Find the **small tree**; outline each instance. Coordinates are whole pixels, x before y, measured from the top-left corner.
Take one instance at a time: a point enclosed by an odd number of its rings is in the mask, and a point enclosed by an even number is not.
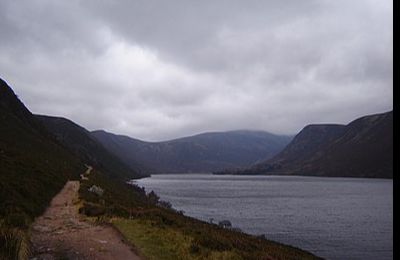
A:
[[[159,201],[160,197],[153,191],[152,191],[146,196],[148,196],[149,202],[153,204],[157,204]]]

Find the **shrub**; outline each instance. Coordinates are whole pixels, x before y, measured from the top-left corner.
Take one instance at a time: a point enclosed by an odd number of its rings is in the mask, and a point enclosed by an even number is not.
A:
[[[98,204],[90,203],[85,202],[81,208],[79,209],[79,213],[82,214],[93,217],[97,217],[105,214],[106,211],[105,210],[104,206]]]

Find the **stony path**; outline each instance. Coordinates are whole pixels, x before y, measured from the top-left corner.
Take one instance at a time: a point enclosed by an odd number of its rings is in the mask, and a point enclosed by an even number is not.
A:
[[[91,223],[83,221],[78,213],[76,203],[78,200],[79,181],[68,181],[59,194],[54,197],[49,207],[43,215],[35,220],[32,230],[32,242],[34,250],[34,256],[32,259],[42,260],[61,259],[97,259],[101,260],[122,259],[141,259],[133,251],[131,247],[123,242],[121,235],[112,227],[95,225]],[[89,169],[87,173],[91,173]]]

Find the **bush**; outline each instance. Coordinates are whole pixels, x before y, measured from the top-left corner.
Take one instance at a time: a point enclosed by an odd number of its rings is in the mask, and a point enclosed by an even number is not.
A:
[[[82,214],[93,217],[97,217],[105,214],[106,212],[105,207],[101,205],[92,203],[88,203],[86,201],[80,209],[79,208],[79,213]]]
[[[166,201],[165,201],[159,200],[161,201],[158,201],[157,205],[163,208],[170,209],[172,209],[172,204],[170,202]]]

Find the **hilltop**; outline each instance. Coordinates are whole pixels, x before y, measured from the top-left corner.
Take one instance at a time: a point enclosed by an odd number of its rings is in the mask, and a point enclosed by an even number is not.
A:
[[[147,142],[121,135],[117,135],[103,131],[95,131],[91,134],[106,147],[127,164],[134,166],[140,164],[150,166],[148,170],[155,173],[189,173],[210,172],[223,169],[229,167],[242,167],[249,166],[266,158],[270,158],[279,152],[293,139],[289,136],[277,135],[262,131],[237,130],[239,131],[217,132],[207,133],[161,142]]]
[[[383,178],[393,178],[393,110],[389,112],[361,117],[353,121],[346,125],[324,124],[309,125],[303,128],[294,138],[282,152],[271,158],[245,169],[218,171],[217,174],[259,174],[282,175],[301,175],[318,176],[341,177],[360,177]]]

